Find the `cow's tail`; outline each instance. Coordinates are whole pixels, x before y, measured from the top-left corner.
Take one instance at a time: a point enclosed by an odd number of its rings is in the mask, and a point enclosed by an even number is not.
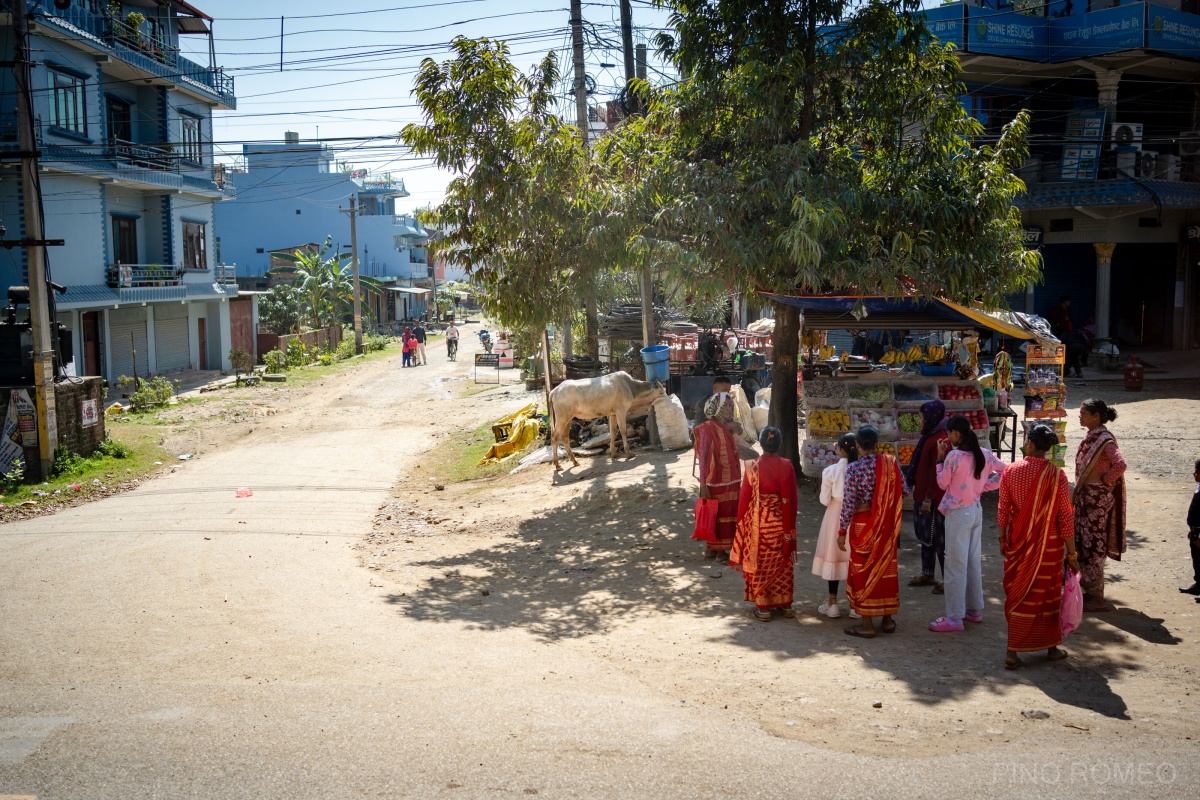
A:
[[[548,446],[554,447],[553,435],[555,422],[555,417],[553,404],[552,393],[547,393],[547,408],[548,428],[546,438]]]

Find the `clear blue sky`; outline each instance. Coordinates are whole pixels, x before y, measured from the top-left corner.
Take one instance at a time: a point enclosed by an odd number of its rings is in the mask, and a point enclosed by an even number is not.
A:
[[[411,197],[398,204],[403,212],[440,199],[450,176],[409,156],[395,144],[395,133],[407,123],[421,121],[411,92],[415,72],[423,58],[446,59],[448,43],[456,36],[506,38],[517,63],[526,69],[554,48],[570,77],[569,0],[435,0],[421,5],[411,0],[255,0],[193,0],[195,5],[213,17],[217,63],[236,78],[237,111],[215,113],[214,136],[218,153],[240,154],[242,143],[280,141],[285,131],[297,131],[303,140],[345,137],[382,137],[371,141],[330,142],[341,158],[376,173],[388,172],[405,179]],[[612,98],[624,80],[617,0],[584,0],[587,72],[597,81],[596,101]],[[648,41],[667,17],[643,0],[633,0],[635,41]],[[207,36],[183,37],[185,53],[198,62],[208,64]],[[664,67],[650,48],[650,76],[653,81]],[[283,68],[280,72],[280,20],[283,15]],[[573,119],[567,96],[562,107]]]

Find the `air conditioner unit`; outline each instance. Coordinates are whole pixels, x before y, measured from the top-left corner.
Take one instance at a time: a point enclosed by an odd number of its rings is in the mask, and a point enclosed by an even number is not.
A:
[[[1200,155],[1200,131],[1185,131],[1180,133],[1178,138],[1180,155],[1186,157]]]
[[[1167,153],[1159,153],[1157,160],[1157,164],[1156,177],[1161,180],[1174,181],[1179,181],[1181,177],[1181,160],[1178,155]]]
[[[1137,153],[1136,168],[1136,178],[1153,179],[1157,177],[1158,161],[1158,153],[1151,151],[1142,150]]]
[[[1140,149],[1143,136],[1143,123],[1134,123],[1120,122],[1111,124],[1110,132],[1112,145],[1116,149],[1136,150]]]

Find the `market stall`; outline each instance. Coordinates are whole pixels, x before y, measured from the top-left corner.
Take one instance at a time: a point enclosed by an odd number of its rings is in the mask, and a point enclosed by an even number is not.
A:
[[[965,416],[982,441],[990,442],[993,426],[987,411],[999,403],[995,394],[981,386],[974,370],[957,370],[953,360],[960,354],[942,344],[909,344],[899,349],[888,349],[888,369],[848,370],[848,359],[833,359],[831,376],[805,379],[801,405],[805,413],[805,440],[800,452],[803,473],[816,478],[824,467],[836,461],[834,447],[838,436],[869,424],[880,430],[880,451],[896,455],[901,464],[908,464],[921,431],[920,406],[935,398],[945,403],[948,416]],[[1017,340],[1033,339],[1035,334],[1017,320],[932,298],[790,297],[770,294],[771,299],[801,308],[803,332],[841,330],[864,331],[972,331],[984,326]],[[970,335],[959,340],[966,361],[976,356]]]

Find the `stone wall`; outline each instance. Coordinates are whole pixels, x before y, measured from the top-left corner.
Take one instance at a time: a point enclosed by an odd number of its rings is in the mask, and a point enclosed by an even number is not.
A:
[[[94,453],[105,435],[103,379],[98,377],[72,379],[56,384],[56,411],[59,447],[66,447],[70,453],[86,457]],[[25,448],[26,476],[28,480],[40,480],[44,478],[40,470],[40,453],[37,445]],[[97,413],[95,424],[87,427],[83,423],[82,402],[89,399],[95,400]],[[0,420],[7,414],[9,397],[12,390],[0,390]],[[30,386],[26,389],[36,403],[34,387]]]

